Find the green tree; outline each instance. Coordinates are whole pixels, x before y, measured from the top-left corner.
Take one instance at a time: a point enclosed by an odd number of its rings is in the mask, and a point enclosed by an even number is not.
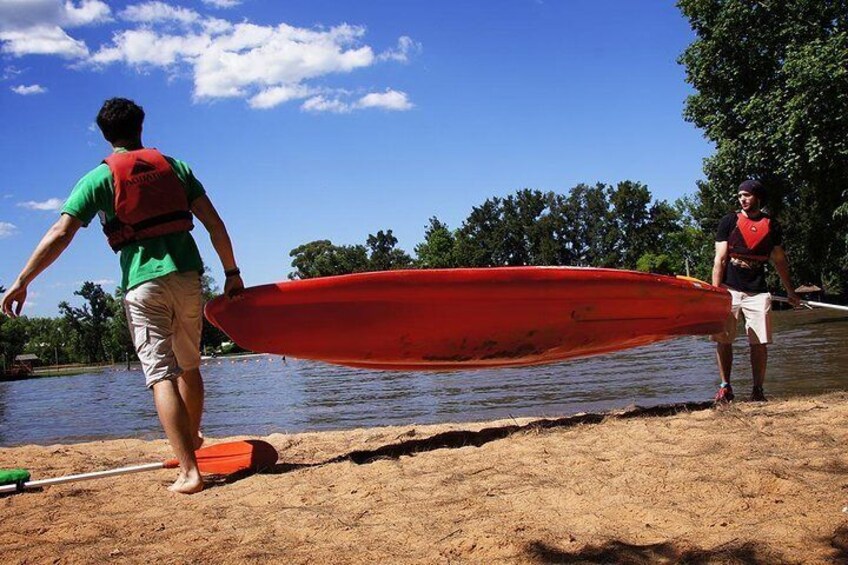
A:
[[[571,250],[571,266],[613,267],[616,263],[615,249],[617,233],[613,228],[613,218],[608,197],[608,188],[600,183],[593,186],[580,184],[571,189],[563,204],[562,213],[567,224],[566,241]]]
[[[28,338],[26,318],[8,318],[0,314],[0,371],[9,369],[12,365],[16,356],[23,353]]]
[[[108,359],[116,361],[125,361],[128,367],[131,362],[138,359],[137,357],[128,325],[124,303],[124,293],[121,289],[117,289],[114,296],[110,301],[111,312],[112,316],[109,320],[104,342]]]
[[[78,336],[79,340],[76,344],[78,354],[87,362],[92,363],[107,361],[106,341],[110,327],[110,323],[114,315],[114,298],[104,291],[101,286],[89,281],[85,281],[80,290],[73,293],[86,301],[80,308],[70,306],[68,302],[63,301],[59,305],[59,309],[72,332]]]
[[[367,247],[370,252],[367,268],[368,271],[381,271],[407,268],[412,264],[412,260],[409,255],[402,250],[396,247],[398,242],[397,238],[393,236],[392,230],[383,231],[379,230],[376,235],[369,234],[366,242]]]
[[[290,252],[290,256],[294,258],[291,264],[296,270],[288,276],[292,279],[303,279],[368,271],[369,263],[366,247],[362,245],[350,246],[335,246],[328,240],[316,240],[297,247]]]
[[[416,246],[414,250],[416,255],[415,266],[422,268],[451,268],[457,266],[454,250],[456,238],[447,225],[443,223],[435,216],[430,218],[429,223],[425,230],[424,241]]]
[[[207,349],[217,350],[223,342],[230,340],[224,333],[208,321],[204,315],[201,339],[201,351],[207,351]],[[202,295],[204,304],[222,295],[214,279],[209,273],[209,268],[206,267],[201,279]]]
[[[734,190],[741,180],[751,177],[765,179],[771,193],[770,209],[780,216],[796,280],[825,283],[828,291],[843,290],[848,280],[848,210],[846,206],[848,175],[848,4],[843,0],[795,0],[769,1],[735,0],[680,0],[678,4],[698,37],[680,57],[690,83],[697,91],[687,99],[684,116],[703,130],[716,147],[716,153],[705,161],[706,181],[698,184],[698,217],[704,229],[713,233],[720,218],[734,206]]]
[[[659,274],[674,275],[679,273],[672,258],[666,254],[658,254],[650,252],[645,252],[637,261],[636,266],[636,270],[643,272],[655,273]]]
[[[62,364],[70,362],[72,358],[69,352],[70,341],[67,337],[70,331],[63,318],[26,318],[26,333],[27,339],[23,352],[37,355],[44,364]]]
[[[509,195],[501,201],[501,208],[502,226],[500,231],[503,238],[496,260],[502,265],[515,266],[544,264],[542,257],[543,241],[550,241],[550,234],[545,231],[546,225],[540,222],[541,218],[547,213],[549,203],[545,194],[538,190],[523,189],[518,191],[513,195]]]
[[[461,227],[457,230],[456,237],[455,254],[457,266],[468,267],[487,267],[500,265],[499,260],[501,256],[500,249],[503,236],[503,230],[500,207],[500,199],[496,197],[487,200],[480,206],[473,207],[471,212]]]
[[[656,241],[652,241],[651,234],[647,228],[652,219],[650,206],[651,196],[647,186],[637,182],[625,181],[617,184],[615,188],[609,189],[608,194],[611,208],[610,215],[611,238],[613,242],[614,265],[624,268],[634,269],[639,258],[650,249],[655,248]]]

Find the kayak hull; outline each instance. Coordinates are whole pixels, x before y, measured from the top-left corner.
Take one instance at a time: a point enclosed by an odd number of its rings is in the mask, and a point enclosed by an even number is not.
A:
[[[508,267],[500,268],[384,271],[286,282],[247,288],[237,301],[219,297],[206,305],[206,317],[239,345],[251,351],[280,354],[355,367],[400,370],[438,370],[535,365],[623,349],[678,336],[714,334],[722,330],[731,305],[729,292],[698,281],[622,270],[562,267]]]

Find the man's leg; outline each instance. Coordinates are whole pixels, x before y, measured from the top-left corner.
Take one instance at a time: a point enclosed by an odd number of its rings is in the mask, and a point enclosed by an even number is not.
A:
[[[733,353],[732,344],[722,343],[716,343],[716,356],[721,384],[729,384],[732,371]]]
[[[189,422],[189,427],[195,449],[199,449],[203,441],[200,431],[200,427],[204,404],[204,384],[199,368],[184,371],[177,380],[179,396],[186,408]]]
[[[180,474],[170,490],[178,492],[193,493],[203,488],[194,453],[194,444],[187,407],[181,399],[176,381],[180,372],[173,349],[173,332],[171,326],[173,311],[167,285],[168,276],[144,283],[128,291],[124,298],[126,315],[131,335],[144,371],[147,386],[153,390],[154,401],[160,421],[180,464]]]
[[[204,385],[200,371],[200,346],[202,330],[202,300],[200,274],[196,272],[176,274],[168,280],[175,301],[174,316],[172,324],[173,334],[173,350],[182,372],[177,381],[179,394],[188,412],[189,423],[195,449],[199,449],[203,442],[200,428],[204,403]]]
[[[731,374],[733,357],[732,344],[719,342],[716,346],[716,356],[721,382],[720,387],[715,397],[715,403],[725,403],[734,400],[734,395],[733,390],[730,384],[730,378]]]
[[[189,412],[181,397],[178,384],[173,380],[162,380],[153,385],[154,401],[160,421],[165,431],[166,435],[180,465],[180,474],[177,481],[168,489],[174,492],[189,494],[201,491],[204,485],[199,471],[194,453],[194,444],[196,436],[191,433],[191,428]]]
[[[747,296],[743,308],[743,312],[746,318],[746,328],[750,345],[752,374],[753,383],[751,401],[766,401],[763,388],[767,367],[767,346],[772,340],[771,321],[770,317],[771,305],[771,296],[767,293],[760,293]]]
[[[731,295],[732,301],[730,314],[725,321],[725,326],[722,332],[711,337],[716,343],[716,356],[721,385],[715,397],[717,403],[732,401],[734,396],[730,382],[733,359],[733,342],[736,336],[738,325],[738,317],[740,313],[741,293],[728,288]]]
[[[753,384],[751,401],[766,401],[763,389],[767,366],[767,344],[751,344],[751,358],[752,376]]]
[[[750,346],[751,352],[751,361],[753,381],[753,386],[763,388],[765,377],[767,366],[767,344],[753,344]]]

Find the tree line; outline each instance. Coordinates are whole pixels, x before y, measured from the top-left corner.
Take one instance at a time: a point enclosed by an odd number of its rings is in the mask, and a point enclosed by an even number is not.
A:
[[[81,306],[73,306],[65,300],[58,305],[60,316],[53,318],[24,316],[13,319],[0,315],[0,372],[11,368],[16,357],[23,353],[36,354],[43,364],[55,365],[78,364],[130,363],[137,361],[124,310],[121,289],[117,290],[114,295],[104,291],[101,285],[86,280],[73,294],[81,299]],[[229,338],[204,319],[201,340],[201,350],[216,349]],[[206,272],[202,277],[202,290],[205,301],[210,300],[221,294],[213,279]],[[6,291],[0,285],[0,294]]]
[[[407,268],[441,268],[540,265],[612,267],[664,273],[687,273],[705,277],[713,244],[697,226],[692,214],[693,203],[684,197],[671,204],[654,200],[647,186],[638,182],[624,181],[613,185],[577,185],[566,194],[529,189],[523,189],[504,197],[493,197],[474,207],[460,227],[453,229],[436,217],[432,217],[425,229],[424,240],[414,247],[414,257],[397,246],[398,240],[389,229],[368,236],[364,245],[335,245],[329,240],[312,241],[290,251],[293,270],[288,277],[298,279],[371,271]]]

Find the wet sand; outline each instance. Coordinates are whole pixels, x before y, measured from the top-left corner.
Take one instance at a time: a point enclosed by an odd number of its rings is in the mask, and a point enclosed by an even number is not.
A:
[[[212,481],[204,492],[191,496],[174,495],[165,490],[177,473],[165,470],[65,485],[0,497],[0,562],[7,563],[676,563],[848,563],[848,464],[848,393],[762,403],[739,402],[716,410],[701,404],[554,419],[377,428],[335,432],[272,435],[265,438],[280,453],[280,462],[267,473]],[[0,448],[0,468],[26,467],[37,479],[163,460],[171,455],[166,442],[127,439],[83,444]],[[209,445],[226,439],[208,438]]]

